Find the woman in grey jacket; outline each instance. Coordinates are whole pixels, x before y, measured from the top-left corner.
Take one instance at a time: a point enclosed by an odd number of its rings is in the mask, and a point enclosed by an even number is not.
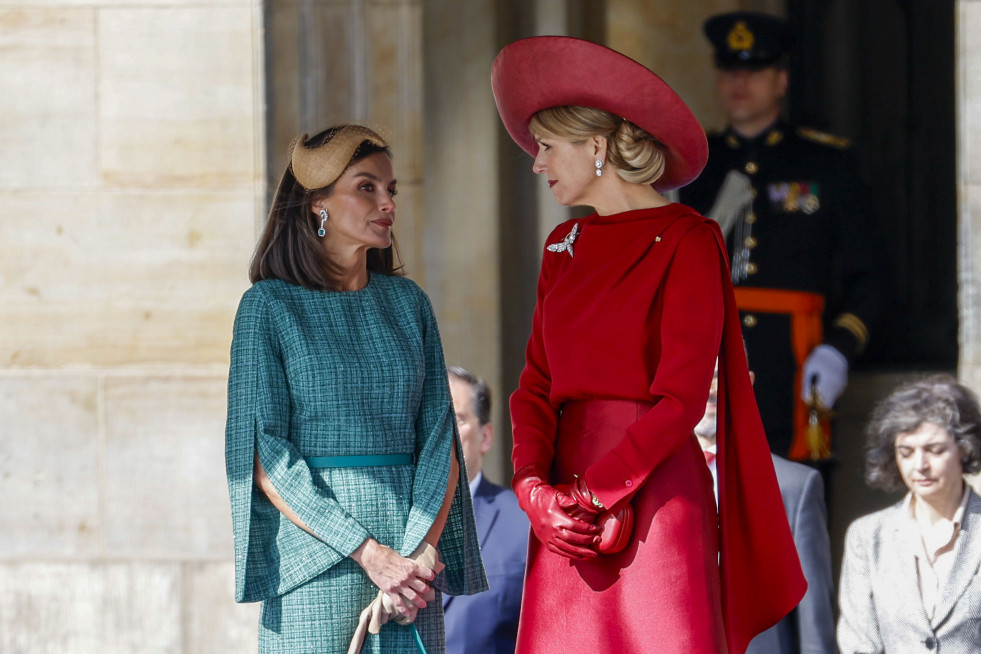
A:
[[[981,414],[975,394],[949,376],[936,376],[900,387],[876,407],[868,431],[866,482],[891,491],[906,487],[909,491],[900,503],[856,520],[847,531],[839,594],[838,644],[842,654],[911,652],[968,653],[981,651],[981,578],[978,574],[981,557],[981,500],[964,480],[964,473],[974,474],[981,469]]]

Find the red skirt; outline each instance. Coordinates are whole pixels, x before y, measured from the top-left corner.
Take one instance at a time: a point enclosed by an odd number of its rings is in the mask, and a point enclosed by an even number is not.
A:
[[[546,550],[531,531],[528,559],[517,640],[517,654],[545,654],[551,652],[588,652],[592,654],[615,654],[681,652],[697,654],[722,654],[726,653],[718,561],[718,523],[712,479],[694,434],[686,445],[659,465],[631,501],[635,512],[634,532],[627,548],[616,555],[602,555],[591,561],[573,561]],[[552,483],[568,483],[613,447],[627,428],[650,409],[650,403],[612,400],[590,400],[564,403],[559,421],[555,457],[550,475]]]

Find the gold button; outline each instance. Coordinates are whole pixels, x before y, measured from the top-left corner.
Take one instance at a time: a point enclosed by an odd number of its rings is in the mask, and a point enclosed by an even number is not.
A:
[[[758,165],[754,162],[747,162],[745,166],[745,170],[749,175],[755,174],[758,170]]]
[[[742,320],[744,326],[748,328],[752,328],[756,326],[757,322],[757,318],[752,314],[746,314]]]
[[[757,239],[751,236],[749,236],[744,240],[744,244],[746,248],[751,249],[755,248],[758,243]]]
[[[748,224],[753,224],[756,222],[757,218],[755,214],[756,213],[750,212],[746,214],[745,221]]]
[[[746,267],[747,274],[752,275],[758,273],[758,268],[757,264],[753,262],[749,262]]]

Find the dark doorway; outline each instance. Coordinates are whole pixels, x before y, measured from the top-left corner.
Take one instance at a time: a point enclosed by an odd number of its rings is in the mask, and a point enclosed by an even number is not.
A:
[[[873,490],[864,484],[864,429],[873,406],[899,384],[927,372],[955,372],[958,358],[956,140],[954,105],[954,0],[786,0],[787,16],[803,39],[798,56],[791,64],[790,119],[852,139],[859,154],[875,214],[881,246],[876,253],[884,269],[885,314],[873,328],[868,350],[849,373],[849,386],[835,406],[837,417],[834,434],[837,459],[828,490],[833,569],[837,582],[846,528],[857,517],[886,507],[901,496]]]
[[[881,254],[887,273],[887,309],[857,367],[872,370],[955,369],[958,355],[958,331],[956,262],[957,240],[954,98],[954,0],[787,0],[787,15],[802,35],[800,55],[792,64],[789,110],[793,121],[811,125],[853,139],[863,162],[882,242]]]

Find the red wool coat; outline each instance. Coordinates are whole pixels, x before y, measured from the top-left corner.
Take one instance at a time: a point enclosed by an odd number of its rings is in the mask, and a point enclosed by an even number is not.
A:
[[[715,223],[678,204],[663,207],[566,221],[547,238],[532,329],[518,390],[511,396],[515,470],[532,464],[558,484],[575,466],[607,508],[632,502],[639,519],[630,547],[621,554],[573,564],[540,547],[532,533],[517,652],[567,651],[568,646],[598,652],[743,652],[754,635],[774,624],[798,603],[806,587],[787,522],[749,378],[722,235]],[[715,530],[714,504],[704,498],[705,465],[693,443],[692,428],[702,416],[717,356],[719,361],[719,531]],[[588,434],[589,442],[576,443],[561,409],[581,406],[581,400],[628,400],[646,404],[638,419]],[[556,605],[564,607],[562,620],[555,619]]]

